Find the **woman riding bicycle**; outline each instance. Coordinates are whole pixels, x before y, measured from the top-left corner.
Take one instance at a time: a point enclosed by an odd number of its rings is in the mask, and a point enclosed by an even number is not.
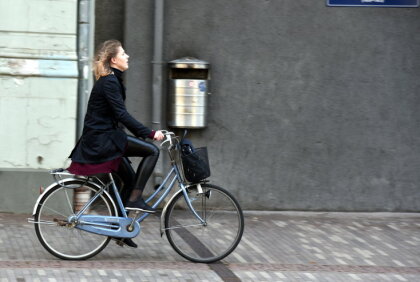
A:
[[[70,155],[72,162],[67,171],[79,175],[89,175],[112,172],[116,171],[123,180],[129,192],[129,196],[124,203],[126,207],[138,209],[147,212],[156,211],[145,203],[142,196],[146,183],[153,171],[159,156],[159,149],[153,144],[138,138],[151,138],[159,141],[165,138],[161,131],[154,131],[145,126],[134,118],[128,113],[124,103],[126,95],[122,77],[124,71],[128,69],[128,56],[125,52],[120,42],[116,40],[109,40],[102,43],[95,56],[94,69],[96,80],[89,99],[82,135]],[[124,157],[143,157],[134,177],[130,164]],[[135,137],[126,134],[121,125],[125,126]],[[135,243],[126,238],[125,243],[135,248]]]

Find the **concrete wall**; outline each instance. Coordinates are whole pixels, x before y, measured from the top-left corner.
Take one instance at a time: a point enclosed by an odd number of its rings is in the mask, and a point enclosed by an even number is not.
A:
[[[12,5],[7,1],[0,2],[0,9],[4,14],[0,20],[0,39],[3,45],[0,51],[0,109],[0,156],[0,169],[29,169],[49,168],[62,165],[67,156],[63,154],[64,150],[70,150],[74,144],[77,95],[77,76],[76,31],[77,1],[68,1],[59,0],[54,2],[42,0],[36,2],[24,0],[15,0]]]
[[[246,209],[368,211],[420,211],[420,159],[420,115],[419,111],[420,65],[418,49],[420,45],[420,9],[372,8],[327,8],[324,1],[291,0],[279,1],[234,0],[230,1],[165,0],[165,62],[188,55],[209,61],[212,65],[212,91],[209,108],[209,125],[207,129],[192,131],[191,136],[196,145],[208,145],[212,167],[212,181],[224,186],[234,193]],[[126,75],[128,111],[151,127],[151,68],[153,41],[153,0],[126,0],[97,3],[96,42],[111,38],[124,39],[126,51],[131,55],[130,69]],[[12,175],[0,172],[1,187],[34,187],[24,196],[23,192],[5,194],[5,199],[16,199],[21,208],[12,207],[7,210],[29,211],[39,183],[47,186],[50,179],[35,173],[16,172]],[[12,201],[2,200],[0,210]]]
[[[166,2],[165,19],[165,60],[169,61],[184,56],[194,56],[212,63],[212,94],[210,99],[208,128],[191,133],[195,142],[209,147],[213,181],[229,188],[247,209],[373,211],[420,211],[420,137],[419,88],[420,61],[418,49],[420,45],[420,8],[328,8],[323,1],[291,0],[285,1],[223,0],[205,1],[179,0]],[[125,35],[126,47],[131,54],[131,68],[127,75],[129,109],[146,124],[150,122],[151,69],[153,8],[151,1],[128,1],[126,2]]]
[[[54,1],[42,0],[35,1],[25,0],[14,1],[0,1],[0,9],[2,13],[0,20],[0,174],[0,188],[2,192],[0,199],[0,211],[23,212],[31,211],[39,191],[39,186],[48,184],[52,180],[45,170],[63,166],[75,141],[77,93],[77,65],[76,40],[77,0],[58,0]]]
[[[94,40],[95,44],[95,49],[101,43],[107,40],[112,39],[116,39],[122,42],[124,41],[124,21],[125,5],[125,1],[105,0],[101,0],[99,1],[95,1],[95,36]]]

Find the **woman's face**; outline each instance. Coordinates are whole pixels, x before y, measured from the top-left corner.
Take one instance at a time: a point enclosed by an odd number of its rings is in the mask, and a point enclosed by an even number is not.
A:
[[[125,53],[125,50],[120,46],[117,54],[115,57],[111,58],[111,61],[110,66],[119,70],[124,71],[128,69],[128,61],[129,55]]]

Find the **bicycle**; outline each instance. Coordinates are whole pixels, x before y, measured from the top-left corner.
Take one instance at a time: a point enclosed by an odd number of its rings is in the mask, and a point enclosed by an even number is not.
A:
[[[101,252],[108,244],[112,238],[134,238],[140,233],[141,229],[140,223],[151,214],[135,211],[133,217],[128,216],[129,209],[124,208],[113,174],[108,173],[108,183],[96,176],[85,176],[73,175],[61,168],[50,172],[55,180],[38,198],[33,210],[33,218],[28,220],[34,224],[37,237],[44,248],[53,255],[59,258],[67,260],[82,260],[90,258]],[[226,189],[209,183],[205,180],[195,183],[189,183],[184,177],[180,154],[180,140],[172,132],[164,131],[165,139],[161,144],[162,148],[167,149],[170,157],[171,168],[162,183],[145,201],[149,203],[154,202],[151,207],[156,208],[169,194],[176,182],[179,188],[165,205],[160,216],[160,229],[161,237],[165,233],[170,244],[177,253],[186,259],[193,262],[208,263],[219,261],[229,255],[236,248],[240,241],[244,230],[244,219],[241,207],[238,202]],[[73,198],[78,196],[80,191],[84,191],[85,200],[76,205]]]

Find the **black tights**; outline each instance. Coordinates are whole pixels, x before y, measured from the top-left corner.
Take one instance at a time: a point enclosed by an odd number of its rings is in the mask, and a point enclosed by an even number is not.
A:
[[[127,136],[128,144],[121,163],[118,170],[118,174],[124,182],[124,186],[125,188],[121,196],[125,205],[128,201],[135,202],[141,199],[141,196],[147,182],[153,171],[159,157],[159,148],[153,144],[132,136]],[[126,157],[143,157],[143,158],[137,169],[136,173],[135,173],[129,161]]]

